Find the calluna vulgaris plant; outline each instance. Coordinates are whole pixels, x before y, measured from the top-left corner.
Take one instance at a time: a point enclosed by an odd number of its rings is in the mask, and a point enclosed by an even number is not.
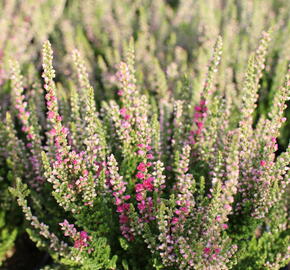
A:
[[[41,88],[24,88],[18,62],[11,62],[12,103],[13,107],[2,124],[1,135],[4,141],[2,153],[11,171],[13,186],[10,190],[21,207],[27,222],[27,231],[37,246],[48,251],[54,259],[56,269],[123,269],[278,269],[289,262],[287,247],[289,240],[286,193],[289,176],[288,165],[290,160],[289,149],[279,155],[275,155],[280,127],[285,120],[283,114],[289,93],[289,70],[282,85],[275,93],[273,104],[267,117],[261,117],[254,122],[254,115],[270,34],[264,31],[258,47],[248,62],[248,67],[243,80],[241,112],[233,117],[233,106],[217,88],[215,80],[222,54],[222,38],[217,39],[199,101],[191,99],[192,87],[189,80],[180,81],[183,95],[178,98],[159,99],[157,103],[147,95],[143,95],[135,75],[135,56],[133,40],[129,43],[125,61],[120,63],[115,78],[118,98],[102,102],[99,109],[95,104],[94,90],[90,84],[85,64],[79,52],[74,50],[72,57],[74,63],[79,85],[70,84],[70,99],[63,97],[62,85],[56,83],[51,45],[48,41],[43,44],[43,95]]]
[[[24,84],[34,82],[33,75],[40,52],[40,45],[49,36],[56,52],[55,65],[60,81],[67,86],[66,75],[71,73],[70,56],[71,50],[76,47],[81,51],[91,75],[89,80],[95,88],[98,103],[104,99],[108,100],[116,97],[115,84],[115,64],[122,60],[127,50],[126,41],[133,35],[135,40],[136,54],[135,66],[139,89],[149,94],[151,98],[160,99],[181,98],[183,93],[181,79],[185,75],[192,80],[194,91],[192,96],[193,102],[199,98],[210,53],[211,44],[219,33],[223,36],[224,48],[227,52],[222,59],[216,80],[219,86],[218,91],[225,95],[239,111],[243,84],[243,75],[250,53],[254,50],[261,31],[274,25],[274,33],[262,78],[259,102],[260,106],[256,113],[267,115],[274,93],[283,80],[283,75],[289,64],[290,2],[282,0],[225,0],[179,0],[143,0],[139,1],[131,0],[116,1],[110,0],[48,0],[34,1],[7,0],[0,3],[0,29],[2,34],[0,38],[0,82],[3,86],[0,92],[0,105],[6,109],[9,105],[5,94],[10,91],[9,84],[5,83],[9,73],[8,63],[10,58],[17,58],[23,66],[22,70],[27,75]],[[289,125],[282,127],[279,145],[286,149],[290,130]]]

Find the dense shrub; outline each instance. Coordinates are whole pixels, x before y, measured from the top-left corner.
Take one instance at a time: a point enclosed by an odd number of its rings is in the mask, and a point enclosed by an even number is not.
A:
[[[7,114],[3,124],[2,137],[6,139],[6,157],[15,182],[10,190],[22,208],[27,222],[27,231],[39,247],[47,250],[62,269],[277,269],[288,262],[287,245],[289,238],[285,193],[288,179],[289,149],[276,157],[277,139],[282,124],[285,120],[283,113],[289,89],[289,73],[275,94],[273,104],[267,117],[261,117],[254,123],[254,113],[269,39],[269,33],[264,32],[258,47],[249,60],[247,70],[243,80],[241,111],[236,116],[234,106],[222,92],[216,90],[215,79],[222,54],[222,38],[217,38],[200,99],[192,99],[193,87],[189,79],[179,80],[182,96],[155,100],[143,94],[135,76],[135,57],[133,41],[129,43],[126,59],[118,65],[118,71],[114,79],[118,98],[102,102],[98,110],[95,105],[94,91],[90,84],[85,65],[78,51],[74,51],[72,58],[78,79],[78,86],[70,82],[69,97],[64,95],[63,87],[54,81],[56,76],[52,64],[53,57],[50,43],[46,42],[43,47],[43,76],[45,93],[38,89],[24,89],[19,66],[16,62],[12,63],[11,73],[13,110]]]
[[[181,90],[180,79],[186,75],[194,86],[193,99],[199,99],[211,49],[218,33],[223,37],[224,48],[227,53],[223,56],[217,78],[218,90],[225,95],[240,111],[243,74],[246,68],[248,58],[255,48],[261,31],[273,27],[274,32],[266,65],[261,81],[262,88],[260,92],[258,115],[266,115],[271,104],[273,95],[281,83],[289,62],[290,8],[290,1],[232,0],[227,1],[219,0],[172,1],[158,0],[126,0],[122,1],[102,0],[65,0],[57,1],[47,0],[37,1],[31,0],[27,1],[11,0],[0,3],[0,29],[2,34],[0,38],[0,85],[4,83],[9,74],[8,60],[12,58],[24,63],[24,70],[28,80],[33,80],[32,71],[37,67],[42,42],[49,36],[56,53],[55,64],[60,81],[67,86],[66,76],[72,72],[69,54],[75,47],[81,52],[91,75],[90,80],[96,91],[98,106],[102,99],[108,100],[116,97],[114,77],[115,65],[125,58],[124,53],[127,49],[126,42],[133,35],[136,49],[136,75],[140,89],[156,99],[180,98]],[[288,146],[289,124],[283,128],[279,143],[284,150]],[[9,89],[6,84],[0,92],[2,107],[7,107],[7,99],[2,97]]]
[[[285,254],[288,239],[286,183],[289,179],[286,166],[289,161],[289,120],[289,108],[282,114],[289,89],[284,75],[289,65],[290,2],[281,0],[213,0],[205,1],[125,0],[119,1],[105,0],[49,0],[33,1],[8,0],[0,2],[0,245],[0,262],[7,257],[19,232],[26,228],[34,241],[54,257],[55,265],[49,267],[57,269],[70,268],[103,268],[145,269],[160,268],[173,269],[192,262],[195,268],[222,269],[223,265],[237,269],[276,269],[290,260]],[[40,77],[41,44],[49,38],[55,51],[54,64],[57,74],[56,79],[50,62],[51,52],[46,42],[43,62],[44,78]],[[15,199],[9,193],[10,186],[26,214],[28,221],[24,225]],[[208,62],[213,44],[219,33],[224,39],[219,39],[209,68]],[[271,27],[272,40],[265,32],[253,57],[261,31]],[[195,255],[180,252],[187,241]],[[177,204],[178,197],[190,202],[190,206]],[[218,216],[221,228],[216,228],[214,215]],[[79,232],[65,221],[75,225]],[[74,265],[75,257],[81,260]],[[224,53],[220,58],[222,43]]]

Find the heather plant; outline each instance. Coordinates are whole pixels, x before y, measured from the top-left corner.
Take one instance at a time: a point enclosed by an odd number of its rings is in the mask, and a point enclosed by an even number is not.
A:
[[[90,80],[96,91],[98,104],[103,99],[109,100],[116,97],[114,75],[116,71],[115,64],[125,58],[129,46],[124,41],[133,36],[135,40],[136,54],[135,68],[141,92],[157,99],[181,98],[182,89],[181,78],[185,75],[189,78],[195,78],[190,82],[194,84],[193,101],[200,98],[202,86],[213,41],[219,33],[223,36],[224,47],[227,52],[222,59],[217,80],[219,86],[217,90],[224,94],[240,111],[243,80],[242,74],[247,65],[247,60],[254,49],[262,29],[274,26],[272,44],[261,81],[263,87],[260,93],[258,115],[262,114],[265,116],[268,112],[275,89],[281,84],[289,61],[289,24],[290,4],[286,1],[271,0],[266,2],[261,0],[233,1],[212,0],[208,1],[187,1],[143,0],[105,1],[101,0],[31,1],[3,1],[0,28],[2,33],[0,44],[0,79],[4,84],[3,78],[7,78],[9,71],[7,62],[12,56],[27,64],[39,56],[41,43],[49,35],[56,50],[56,68],[63,84],[67,84],[66,75],[72,72],[69,54],[76,46],[82,54],[91,75]],[[283,128],[279,143],[286,149],[288,142],[289,125]],[[27,46],[32,42],[34,46]]]
[[[224,47],[227,52],[222,59],[216,80],[219,86],[218,90],[220,94],[227,95],[228,102],[232,102],[238,111],[240,110],[243,84],[243,73],[246,68],[248,59],[257,44],[260,32],[273,26],[274,31],[270,49],[261,81],[263,87],[260,91],[259,101],[260,105],[256,115],[267,115],[275,90],[282,82],[289,60],[289,14],[290,6],[287,1],[216,1],[175,1],[175,5],[170,1],[159,0],[155,1],[148,0],[136,1],[129,0],[123,1],[99,1],[86,0],[68,2],[58,31],[52,32],[52,41],[56,49],[59,68],[67,73],[71,73],[69,52],[76,47],[80,50],[91,74],[90,78],[99,100],[116,98],[115,64],[125,58],[130,46],[124,41],[134,37],[136,50],[135,63],[136,76],[141,92],[157,99],[181,98],[182,92],[181,77],[194,78],[191,82],[194,88],[192,102],[200,97],[202,86],[213,41],[219,33],[223,36]],[[282,130],[283,137],[279,139],[279,143],[286,149],[288,142],[289,125]]]
[[[136,161],[133,152],[143,152],[147,149],[131,147],[142,137],[132,134],[140,132],[132,118],[142,119],[146,115],[143,125],[152,149],[148,154],[154,161],[162,182],[159,187],[162,199],[169,199],[180,169],[176,168],[185,144],[190,144],[190,166],[196,167],[190,171],[198,187],[204,180],[206,195],[212,185],[208,175],[215,165],[209,168],[207,164],[214,164],[211,151],[219,145],[217,152],[229,148],[227,144],[227,133],[220,136],[219,125],[224,122],[229,130],[235,130],[240,122],[240,112],[245,110],[245,102],[249,99],[259,105],[253,112],[243,115],[252,121],[243,126],[246,134],[252,128],[261,135],[273,125],[265,119],[277,122],[277,104],[284,101],[278,99],[277,90],[283,82],[289,59],[289,14],[290,6],[288,1],[218,1],[174,1],[152,0],[132,1],[73,0],[65,1],[9,1],[0,2],[0,107],[1,111],[0,208],[0,262],[12,247],[17,231],[22,231],[21,220],[8,191],[8,186],[15,186],[15,180],[18,176],[30,189],[29,201],[34,215],[46,223],[54,234],[64,241],[68,239],[58,232],[60,219],[70,221],[67,215],[76,205],[61,201],[66,193],[50,195],[44,205],[43,198],[52,193],[53,182],[47,183],[49,166],[45,167],[46,154],[50,165],[58,153],[53,145],[56,128],[51,128],[51,120],[54,114],[46,115],[48,104],[52,104],[61,116],[69,148],[77,152],[72,154],[76,159],[86,157],[89,164],[88,173],[99,176],[102,182],[121,186],[113,196],[116,202],[109,196],[108,201],[114,204],[100,202],[98,218],[102,217],[109,204],[112,213],[115,205],[120,200],[131,204],[134,197],[143,198],[148,206],[147,196],[154,198],[149,189],[145,196],[143,190],[133,191],[136,168],[142,159]],[[273,269],[276,262],[283,264],[287,235],[285,209],[285,198],[281,197],[270,208],[268,216],[281,218],[261,218],[262,222],[247,219],[250,208],[247,213],[230,215],[229,236],[238,247],[236,267],[262,268],[265,261],[270,260],[267,267]],[[106,238],[112,250],[111,255],[118,255],[118,265],[142,265],[148,257],[150,267],[161,264],[158,253],[144,255],[144,261],[129,260],[129,256],[137,258],[136,247],[144,246],[144,241],[139,239],[127,246],[123,240],[116,240],[115,234],[118,230],[116,219],[120,222],[122,232],[128,230],[125,213],[118,213],[109,221],[104,221],[98,234]],[[38,76],[39,65],[33,63],[39,56],[42,43],[48,36],[55,50],[54,64],[58,73],[55,96],[58,102],[53,105],[53,99],[45,104],[40,80]],[[259,32],[274,25],[268,53],[255,74],[255,59],[250,61],[248,74],[254,73],[258,81],[254,84],[250,78],[244,76],[248,59],[256,46]],[[80,190],[74,192],[77,201],[84,197],[86,205],[90,205],[100,186],[88,175],[88,184],[82,184]],[[213,42],[218,33],[223,36],[223,57],[216,56],[207,75],[209,86],[205,86],[207,64]],[[289,131],[289,121],[282,123],[280,134],[275,135],[280,148],[275,153],[275,162],[282,149],[288,151]],[[129,187],[120,180],[108,180],[107,165],[110,154],[114,154],[119,173]],[[145,104],[141,115],[129,108],[138,101],[127,103],[129,99],[121,96],[127,86],[131,89],[126,95],[138,93],[136,99]],[[257,167],[256,158],[247,154],[239,159],[253,159],[253,164],[248,163],[243,165],[242,171]],[[78,220],[87,218],[91,213],[81,217],[73,215],[71,221],[81,228],[87,228],[84,222],[77,224]],[[248,195],[235,195],[235,206],[239,209],[241,201],[246,201]],[[240,151],[260,151],[265,144],[262,140],[259,147],[246,146]],[[121,77],[128,68],[135,88]],[[69,184],[75,177],[70,170],[65,174],[58,174],[59,179],[67,176]],[[267,188],[261,187],[263,194],[259,200],[271,200]],[[246,145],[249,138],[238,135],[240,145]],[[38,234],[31,231],[30,235],[41,246]],[[258,97],[244,91],[249,88],[256,89]],[[17,59],[21,66],[22,77],[17,63],[9,63],[10,58]],[[124,58],[126,65],[115,66]],[[115,229],[110,235],[106,224]],[[197,189],[192,191],[195,197],[200,196]],[[246,179],[251,179],[254,173],[247,173]],[[151,221],[150,227],[155,233],[156,227]],[[209,110],[215,117],[206,118]],[[97,164],[93,164],[94,155],[98,156]],[[200,141],[200,138],[216,138],[212,140]],[[69,55],[76,46],[80,50]],[[163,189],[163,181],[170,183]],[[57,252],[48,250],[55,257]],[[13,84],[7,80],[10,74]],[[289,107],[285,113],[289,118]],[[240,181],[247,181],[240,175]],[[74,82],[78,77],[79,85]]]
[[[56,264],[44,269],[121,269],[278,269],[289,262],[287,251],[289,236],[286,195],[289,179],[289,149],[277,156],[277,140],[281,126],[286,120],[284,113],[289,92],[289,69],[281,86],[277,88],[267,117],[255,118],[259,89],[270,38],[269,32],[264,32],[255,53],[249,58],[247,69],[242,81],[241,106],[239,113],[229,96],[218,90],[219,84],[216,80],[222,57],[223,43],[221,36],[217,39],[199,97],[192,97],[196,86],[189,78],[176,78],[180,89],[180,95],[170,95],[166,98],[152,99],[143,89],[145,82],[137,76],[134,41],[128,42],[125,60],[117,66],[117,73],[112,77],[115,84],[115,98],[96,103],[95,91],[90,82],[86,65],[80,53],[75,50],[72,55],[77,83],[70,81],[63,85],[55,81],[56,74],[52,64],[53,55],[50,43],[45,41],[42,53],[43,87],[30,86],[25,89],[19,65],[15,62],[11,63],[12,106],[2,123],[1,136],[6,139],[2,155],[8,161],[6,165],[11,171],[11,191],[25,215],[27,232],[38,247],[49,252]]]

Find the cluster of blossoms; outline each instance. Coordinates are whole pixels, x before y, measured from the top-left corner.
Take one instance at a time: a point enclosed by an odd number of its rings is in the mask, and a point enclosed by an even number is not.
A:
[[[126,202],[126,201],[130,199],[131,195],[125,195],[127,183],[123,181],[123,177],[118,174],[117,162],[116,161],[113,155],[112,154],[109,158],[107,165],[109,181],[109,186],[112,190],[112,194],[115,199],[114,203],[117,207],[117,210],[116,210],[119,214],[119,218],[120,228],[122,235],[129,240],[134,240],[133,236],[130,231],[130,227],[128,226],[129,222],[128,212],[130,208],[130,204]]]
[[[135,189],[136,195],[135,197],[138,202],[137,207],[141,216],[142,217],[140,221],[143,222],[148,222],[155,219],[154,215],[152,215],[153,209],[153,200],[152,196],[148,196],[147,194],[148,192],[152,192],[154,188],[154,177],[153,177],[149,174],[147,170],[152,166],[152,162],[144,163],[142,162],[138,164],[137,169],[138,171],[135,177],[141,181],[143,182],[135,184]]]
[[[64,235],[73,239],[74,243],[74,248],[81,249],[89,246],[90,238],[88,235],[89,234],[85,231],[78,232],[74,226],[74,224],[68,224],[70,223],[66,220],[63,221],[63,222],[59,224],[64,232]]]
[[[29,157],[31,168],[32,166],[33,175],[31,175],[32,181],[30,181],[31,185],[38,188],[44,180],[42,174],[42,169],[40,161],[41,157],[40,153],[41,145],[41,138],[37,132],[37,128],[33,124],[32,116],[28,109],[28,104],[25,100],[24,91],[23,81],[23,77],[20,73],[20,68],[18,62],[12,62],[11,65],[11,74],[13,93],[13,102],[14,106],[17,111],[17,117],[22,125],[21,131],[22,130],[26,136],[26,146],[29,150],[31,154]]]
[[[103,101],[99,114],[95,105],[94,91],[90,84],[84,62],[78,52],[74,50],[73,57],[78,75],[79,90],[72,89],[69,103],[59,98],[60,89],[54,81],[55,73],[52,64],[52,50],[49,42],[45,43],[43,49],[43,73],[46,107],[41,114],[47,116],[38,130],[35,124],[41,121],[27,112],[23,87],[19,76],[12,75],[14,96],[15,117],[20,120],[19,134],[24,134],[24,143],[7,117],[5,130],[9,143],[5,155],[19,161],[23,155],[30,162],[32,157],[39,157],[39,170],[32,170],[35,178],[38,174],[44,179],[37,195],[35,186],[31,185],[31,203],[36,214],[45,219],[40,209],[49,215],[56,213],[45,225],[32,216],[26,197],[21,191],[25,185],[19,180],[18,185],[13,191],[34,231],[32,235],[40,235],[38,240],[44,247],[51,236],[50,246],[52,253],[62,250],[61,257],[66,257],[68,265],[81,266],[96,264],[103,254],[102,269],[116,269],[118,264],[127,264],[127,253],[131,256],[129,263],[142,265],[136,245],[149,248],[150,253],[144,252],[149,267],[157,269],[160,265],[169,269],[230,269],[245,258],[245,249],[239,241],[254,237],[257,229],[269,226],[273,233],[287,227],[283,191],[287,185],[289,150],[276,157],[277,138],[283,119],[283,112],[289,89],[289,74],[277,94],[275,105],[279,110],[268,119],[261,119],[253,129],[253,106],[256,102],[256,96],[269,38],[265,33],[254,58],[250,61],[245,80],[245,94],[249,99],[244,98],[244,108],[235,125],[230,125],[230,113],[223,100],[224,96],[215,89],[214,80],[220,60],[222,43],[220,37],[216,43],[201,97],[194,105],[190,101],[176,99],[172,104],[164,99],[157,105],[141,92],[135,76],[135,62],[131,43],[126,61],[120,64],[115,78],[118,82],[118,100]],[[17,175],[29,183],[29,163],[21,168],[12,162],[10,165]],[[55,229],[55,224],[60,224],[62,231],[74,241],[73,247],[61,241],[62,232]],[[280,225],[264,217],[270,214],[274,215],[281,212]],[[112,258],[110,252],[120,253],[120,262]],[[48,203],[41,204],[40,196],[48,196]],[[117,241],[121,242],[122,252],[116,251]],[[74,225],[85,230],[78,233]],[[285,245],[281,244],[281,252],[285,252]],[[8,153],[12,145],[16,150]],[[278,125],[271,127],[272,120]],[[78,261],[72,260],[77,253]],[[224,126],[218,122],[224,120]],[[19,74],[18,69],[12,74]],[[167,140],[162,140],[169,134]]]
[[[192,130],[190,133],[189,139],[189,143],[193,145],[196,143],[196,137],[198,137],[202,132],[204,124],[204,119],[206,118],[208,109],[206,106],[206,100],[205,100],[202,98],[199,103],[199,105],[196,105],[194,108],[195,111],[193,121],[195,123],[196,127],[196,129]]]
[[[81,5],[77,1],[55,0],[30,1],[12,0],[0,2],[0,139],[0,184],[11,185],[30,225],[28,232],[37,245],[48,250],[54,259],[62,264],[60,268],[90,269],[94,266],[104,269],[161,269],[278,269],[289,262],[287,227],[289,223],[286,200],[289,181],[289,151],[286,119],[284,115],[289,89],[289,74],[282,87],[278,88],[289,61],[289,1],[217,0],[213,1],[161,0],[123,1],[83,0]],[[85,232],[77,237],[81,246],[88,241],[94,248],[89,255],[85,247],[72,251],[57,224],[66,218],[90,234],[90,242]],[[34,65],[38,59],[42,41],[49,35],[57,55],[55,66],[65,74],[55,77],[52,65],[52,53],[47,42],[44,47],[43,79],[38,78],[40,65]],[[267,61],[265,57],[270,37],[269,33],[263,32],[262,39],[243,76],[248,58],[260,32],[270,24],[275,26]],[[206,71],[212,41],[219,32],[223,36],[224,50],[221,66],[221,41]],[[8,60],[12,56],[24,66],[23,72],[28,76],[23,84],[18,63],[12,63],[9,83]],[[79,47],[84,59],[76,49],[72,56],[76,73],[65,82],[63,75],[71,75],[71,59],[67,54],[75,47]],[[6,200],[5,187],[0,194],[0,226],[7,217],[1,199]],[[31,190],[29,197],[21,188],[26,186],[15,180],[18,176]],[[34,87],[31,83],[39,84],[44,81],[43,87],[37,86],[37,95],[33,96]],[[125,50],[126,56],[114,76],[116,64],[120,62]],[[134,34],[135,44],[123,42]],[[2,247],[2,232],[0,227],[0,262]],[[80,251],[81,261],[76,261],[75,253]],[[120,255],[118,261],[111,259],[113,253]],[[144,247],[143,242],[148,245],[150,256]],[[127,247],[122,237],[129,239]],[[89,81],[86,63],[91,74]]]

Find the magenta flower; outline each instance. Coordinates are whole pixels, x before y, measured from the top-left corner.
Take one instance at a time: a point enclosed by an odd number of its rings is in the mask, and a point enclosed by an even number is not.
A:
[[[220,248],[217,248],[213,251],[217,254],[219,254],[221,250]]]
[[[153,177],[150,177],[148,178],[143,181],[143,184],[144,188],[150,191],[154,190],[153,189],[153,185],[152,183],[154,179]]]
[[[142,171],[140,172],[145,172],[146,170],[146,165],[142,162],[137,166],[137,170]]]
[[[140,192],[144,190],[144,189],[143,185],[139,183],[140,184],[136,184],[135,186],[135,190],[136,192]]]
[[[226,224],[222,224],[222,228],[224,229],[228,229],[228,225]]]
[[[207,247],[205,248],[204,248],[203,252],[204,250],[204,254],[209,255],[211,253],[211,249]]]
[[[137,193],[136,196],[136,200],[138,201],[142,201],[144,199],[142,194],[141,193]]]
[[[139,179],[143,179],[145,177],[143,173],[139,172],[136,174],[136,177]]]
[[[263,168],[266,164],[266,161],[265,160],[261,160],[260,163],[260,164]]]
[[[47,112],[47,118],[49,119],[53,119],[55,115],[56,114],[52,111],[48,111],[50,112]]]

